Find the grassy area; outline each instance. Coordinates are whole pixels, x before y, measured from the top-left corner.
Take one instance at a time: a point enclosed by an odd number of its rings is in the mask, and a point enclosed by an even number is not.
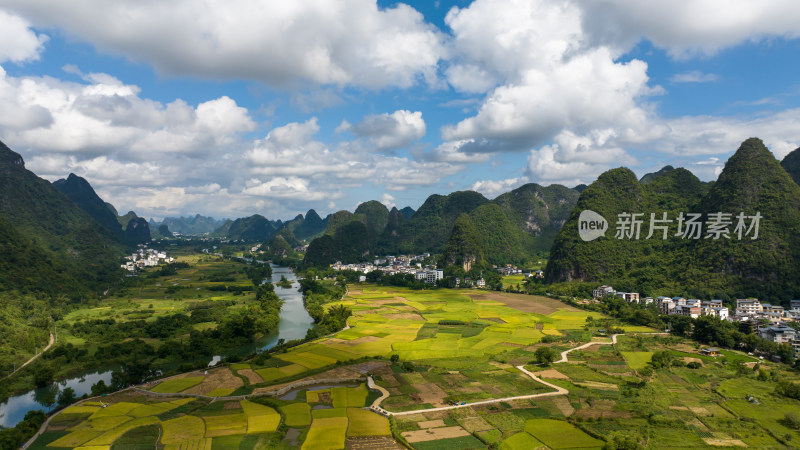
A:
[[[591,437],[579,429],[566,422],[549,419],[531,419],[526,422],[525,427],[525,432],[529,434],[552,449],[575,448],[598,448],[603,446],[604,442]]]
[[[201,383],[205,377],[202,376],[195,377],[187,377],[168,380],[157,385],[150,389],[152,392],[161,393],[173,393],[180,392]]]
[[[644,368],[650,361],[654,352],[621,352],[624,357],[627,364],[630,368],[637,370]]]

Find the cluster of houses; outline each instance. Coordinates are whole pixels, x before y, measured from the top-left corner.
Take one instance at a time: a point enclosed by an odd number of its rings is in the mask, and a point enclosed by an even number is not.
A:
[[[174,261],[174,257],[169,257],[165,252],[139,246],[141,247],[134,253],[126,257],[126,262],[120,266],[130,272],[147,267],[153,267],[163,263],[170,263]]]
[[[343,264],[339,261],[329,266],[337,271],[347,270],[360,272],[366,274],[376,270],[381,271],[384,275],[407,274],[413,274],[417,280],[421,280],[429,284],[435,284],[437,280],[444,279],[444,272],[433,265],[427,265],[423,266],[423,261],[431,256],[428,252],[420,255],[412,255],[388,256],[376,259],[372,262],[364,262],[356,264]],[[367,276],[363,275],[359,277],[359,281],[365,281]]]
[[[787,322],[800,321],[800,300],[791,300],[789,309],[776,305],[762,303],[757,299],[737,299],[734,313],[730,314],[729,308],[723,305],[722,300],[710,300],[688,299],[681,297],[668,297],[664,296],[640,298],[639,293],[629,292],[618,292],[610,286],[604,285],[592,291],[595,300],[608,296],[617,296],[631,303],[650,305],[655,304],[661,314],[672,315],[681,315],[696,318],[702,315],[710,315],[726,321],[752,323],[754,331],[763,338],[778,343],[789,343],[800,355],[800,332],[786,325]]]
[[[525,276],[525,278],[544,278],[544,272],[541,270],[530,271],[529,269],[523,269],[511,264],[506,264],[505,266],[501,266],[493,265],[493,269],[503,275],[516,275],[520,274]]]

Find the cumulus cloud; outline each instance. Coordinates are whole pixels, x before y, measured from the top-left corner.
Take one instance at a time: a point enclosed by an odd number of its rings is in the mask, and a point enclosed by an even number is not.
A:
[[[18,15],[11,14],[0,9],[0,63],[8,61],[16,63],[23,63],[40,59],[40,55],[44,48],[44,44],[48,41],[48,36],[41,34],[37,34],[31,27],[30,23]]]
[[[217,147],[232,144],[239,133],[252,130],[255,126],[246,109],[238,106],[234,100],[224,97],[201,103],[195,108],[178,99],[166,105],[139,96],[140,88],[126,84],[107,74],[84,75],[85,83],[68,82],[49,77],[12,77],[0,68],[0,132],[12,144],[26,148],[45,149],[49,152],[75,153],[84,157],[94,157],[118,151],[130,160],[147,160],[160,153],[179,153],[185,155],[207,155]]]
[[[464,151],[471,147],[477,145],[475,139],[464,139],[466,140],[448,141],[441,144],[432,150],[425,152],[419,151],[413,152],[417,159],[425,161],[431,161],[457,163],[480,163],[488,161],[491,156],[487,153]]]
[[[560,133],[554,140],[554,144],[529,151],[527,172],[528,176],[532,181],[546,184],[557,183],[571,185],[591,182],[603,171],[622,165],[633,165],[637,163],[636,159],[621,148],[617,146],[615,134],[611,129],[580,136],[567,131]]]
[[[381,203],[385,205],[387,208],[391,208],[396,206],[395,200],[397,200],[393,196],[387,193],[384,193],[381,198]]]
[[[800,4],[792,0],[765,0],[761,1],[737,0],[726,1],[712,0],[679,0],[671,2],[644,2],[636,0],[587,0],[582,2],[585,10],[582,16],[583,25],[591,39],[624,51],[643,38],[664,49],[674,58],[683,58],[714,55],[721,50],[749,41],[758,41],[774,37],[795,38],[800,37],[800,23],[796,19],[800,13]]]
[[[475,191],[482,193],[488,198],[494,198],[501,194],[517,188],[528,182],[528,178],[525,176],[520,177],[501,180],[487,180],[475,182],[469,189]]]
[[[331,204],[336,200],[346,197],[350,190],[368,185],[401,191],[413,187],[434,185],[443,178],[463,170],[465,166],[443,162],[415,161],[407,158],[366,151],[358,146],[346,142],[332,148],[316,138],[321,128],[316,117],[303,122],[294,122],[274,128],[264,138],[254,142],[252,148],[244,153],[245,166],[241,170],[250,175],[239,192],[232,185],[230,195],[238,195],[271,201],[280,200],[283,208],[291,207],[295,203],[327,201]],[[385,193],[381,201],[392,203],[394,197]]]
[[[475,78],[464,74],[481,72],[499,85],[489,91],[476,115],[443,128],[442,135],[445,140],[483,139],[489,141],[481,151],[523,150],[545,142],[565,128],[577,133],[613,126],[638,126],[647,119],[649,112],[640,100],[656,92],[648,84],[647,65],[641,61],[618,62],[616,53],[604,46],[590,46],[582,26],[582,10],[574,3],[560,4],[541,1],[507,1],[477,0],[467,8],[450,10],[445,20],[453,31],[455,52],[459,61],[448,69],[448,79],[457,89],[464,84],[452,75],[461,71],[460,77]],[[476,71],[473,66],[482,67],[483,71]],[[468,86],[464,90],[474,90]]]
[[[22,14],[37,25],[59,27],[101,49],[150,63],[162,73],[218,78],[251,79],[273,84],[289,84],[300,79],[320,84],[353,85],[377,88],[388,86],[408,87],[423,79],[435,83],[437,65],[444,52],[441,32],[427,23],[419,12],[402,3],[382,9],[372,0],[344,0],[333,2],[311,0],[286,2],[278,0],[234,0],[223,2],[206,2],[200,7],[190,0],[163,2],[84,0],[65,2],[46,0],[8,0],[3,5]]]
[[[413,112],[406,110],[399,110],[389,114],[387,113],[367,116],[360,122],[347,127],[357,137],[366,139],[370,146],[378,151],[393,150],[405,147],[422,138],[426,132],[426,126],[420,111]]]
[[[794,38],[800,36],[800,24],[788,18],[800,7],[789,1],[773,0],[762,2],[737,1],[723,5],[715,0],[681,1],[679,5],[654,5],[634,0],[593,0],[558,2],[511,0],[477,0],[464,8],[453,8],[444,19],[452,31],[452,56],[444,73],[449,83],[458,91],[486,94],[476,114],[441,129],[445,143],[429,154],[442,159],[465,158],[474,154],[529,150],[527,175],[534,181],[591,181],[598,173],[613,166],[634,163],[633,152],[657,150],[669,153],[716,154],[733,151],[748,133],[763,136],[778,156],[785,153],[796,142],[789,134],[793,121],[790,114],[753,118],[690,117],[674,119],[660,118],[650,100],[666,91],[650,84],[645,61],[624,58],[625,53],[645,38],[677,58],[712,55],[719,50],[739,43],[777,37]],[[709,82],[719,80],[717,75],[694,71],[675,75],[671,82]]]

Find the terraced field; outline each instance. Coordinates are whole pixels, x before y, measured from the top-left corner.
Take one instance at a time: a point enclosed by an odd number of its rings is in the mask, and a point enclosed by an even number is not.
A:
[[[313,411],[304,398],[312,391],[301,390],[295,400],[261,399],[210,402],[200,399],[189,398],[154,400],[154,397],[141,394],[121,393],[107,397],[104,402],[87,402],[68,408],[53,418],[49,429],[40,438],[43,448],[108,449],[120,443],[124,436],[146,435],[166,449],[257,448],[277,448],[344,449],[346,440],[379,438],[392,440],[389,420],[364,408],[367,400],[367,390],[363,384],[353,387],[336,387],[326,392],[339,392],[336,397],[343,406],[335,406],[332,401],[333,396],[322,396],[324,400],[315,402]],[[282,423],[304,436],[302,442],[293,443],[277,431]]]

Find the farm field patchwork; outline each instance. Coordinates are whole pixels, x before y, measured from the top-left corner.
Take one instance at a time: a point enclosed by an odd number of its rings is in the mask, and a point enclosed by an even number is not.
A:
[[[778,364],[761,362],[770,379],[758,380],[758,370],[740,371],[737,361],[754,360],[736,351],[717,359],[698,355],[696,343],[679,337],[629,334],[652,330],[633,328],[614,345],[594,345],[569,354],[570,362],[543,367],[532,364],[535,350],[547,344],[559,352],[589,340],[598,327],[590,323],[609,319],[600,314],[577,310],[551,299],[482,291],[415,291],[391,287],[365,286],[353,289],[341,303],[354,309],[346,331],[274,354],[270,359],[232,364],[223,378],[248,379],[251,390],[323,373],[369,374],[391,394],[381,405],[391,411],[410,411],[465,402],[551,391],[514,368],[519,364],[569,391],[569,395],[511,400],[444,411],[423,411],[388,419],[362,408],[378,396],[360,383],[354,387],[324,385],[300,390],[283,400],[273,397],[255,397],[242,401],[174,400],[130,395],[110,396],[108,408],[89,403],[66,410],[61,425],[45,433],[50,448],[71,448],[92,443],[110,446],[138,432],[147,437],[146,426],[161,428],[160,444],[168,448],[357,448],[358,440],[405,439],[414,449],[523,448],[599,448],[620,435],[652,448],[701,448],[744,445],[759,448],[784,448],[800,441],[800,433],[786,425],[785,414],[800,410],[800,402],[775,394],[776,379],[800,383],[800,376]],[[678,363],[643,377],[652,353],[662,350],[673,352]],[[197,383],[184,389],[231,389],[210,382],[211,372]],[[340,362],[372,356],[358,369],[333,366]],[[702,361],[701,367],[686,367],[684,361]],[[397,354],[396,363],[385,361]]]

